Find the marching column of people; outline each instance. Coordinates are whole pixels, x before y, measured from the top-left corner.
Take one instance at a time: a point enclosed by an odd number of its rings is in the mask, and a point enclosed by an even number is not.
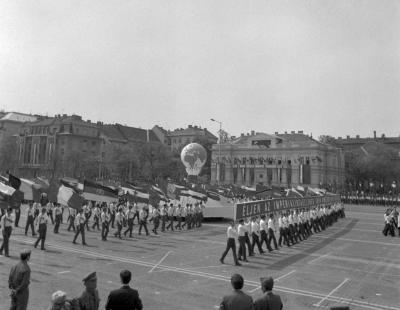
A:
[[[239,219],[236,227],[235,222],[231,222],[227,231],[227,243],[226,248],[221,257],[219,262],[223,263],[228,251],[232,250],[235,265],[241,266],[239,261],[248,262],[247,256],[254,256],[256,245],[260,255],[267,251],[279,250],[284,244],[288,247],[292,246],[307,239],[314,234],[324,230],[339,219],[345,217],[344,206],[341,204],[335,204],[330,206],[324,206],[308,209],[303,209],[280,212],[276,219],[273,213],[268,215],[268,221],[264,214],[258,217],[248,218],[244,222],[244,219]],[[239,246],[236,254],[236,240]],[[278,241],[276,235],[279,231],[279,236]],[[250,242],[250,235],[252,240]]]

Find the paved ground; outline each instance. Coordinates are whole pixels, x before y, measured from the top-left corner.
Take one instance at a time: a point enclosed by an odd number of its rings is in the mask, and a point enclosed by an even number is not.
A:
[[[50,228],[46,245],[47,251],[33,250],[31,261],[32,274],[29,309],[36,310],[46,309],[52,292],[59,289],[66,291],[70,297],[78,296],[83,288],[81,279],[90,272],[97,271],[99,291],[102,300],[99,308],[104,309],[104,304],[110,290],[119,287],[119,270],[126,268],[134,272],[133,285],[138,289],[146,309],[160,310],[164,309],[201,310],[218,308],[222,296],[230,291],[230,274],[237,272],[245,277],[245,290],[255,298],[260,296],[259,277],[270,275],[276,279],[275,290],[282,298],[286,309],[297,309],[328,308],[334,305],[349,303],[352,309],[385,309],[400,310],[400,237],[384,237],[381,232],[383,225],[383,207],[347,206],[347,216],[322,233],[313,236],[307,240],[290,248],[286,247],[269,254],[257,255],[241,267],[232,266],[232,255],[228,254],[225,265],[221,265],[218,260],[225,246],[226,222],[209,222],[197,231],[168,233],[149,237],[135,235],[132,239],[120,240],[110,237],[108,242],[102,242],[98,232],[89,232],[87,237],[88,247],[71,244],[72,236],[63,224],[60,235],[54,235]],[[11,258],[0,257],[0,310],[9,308],[7,281],[10,267],[18,261],[18,254],[23,248],[30,247],[35,239],[23,236],[23,229],[17,228],[13,233],[11,243]]]

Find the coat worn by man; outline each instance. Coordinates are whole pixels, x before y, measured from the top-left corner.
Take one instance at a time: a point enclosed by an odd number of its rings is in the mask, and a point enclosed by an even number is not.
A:
[[[142,303],[137,290],[133,289],[128,285],[124,285],[119,289],[112,291],[109,296],[107,302],[105,309],[108,310],[142,310],[143,308]]]
[[[80,310],[98,310],[99,306],[100,300],[97,288],[97,279],[96,272],[93,272],[85,278],[83,280],[86,289],[78,299],[79,307],[80,305]]]
[[[234,290],[232,294],[230,295],[224,296],[222,302],[221,302],[219,310],[254,310],[253,302],[252,297],[246,294],[240,290]]]
[[[9,277],[9,287],[12,291],[11,299],[12,297],[11,306],[11,310],[26,310],[28,302],[29,296],[29,291],[30,275],[31,271],[29,266],[26,261],[21,261],[11,269]]]
[[[275,295],[270,290],[269,292],[265,292],[263,296],[259,298],[254,302],[255,310],[280,310],[283,308],[283,304],[279,295]]]

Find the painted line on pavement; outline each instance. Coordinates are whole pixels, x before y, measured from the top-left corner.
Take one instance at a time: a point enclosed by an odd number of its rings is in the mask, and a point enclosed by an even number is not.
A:
[[[345,278],[345,280],[335,288],[326,296],[322,299],[316,304],[312,305],[318,307],[319,307],[321,303],[325,301],[328,298],[347,282],[351,279],[348,278]]]
[[[319,299],[326,297],[326,300],[334,302],[342,302],[347,304],[370,309],[400,310],[400,308],[371,303],[358,300],[341,297],[337,297],[332,295],[328,297],[324,294],[285,287],[276,286],[274,290],[286,293]],[[126,263],[136,264],[140,266],[153,267],[154,264],[137,260],[114,256],[90,251],[71,248],[62,246],[52,243],[48,243],[48,246],[59,249],[75,253],[82,254],[96,258],[103,258],[120,261]],[[225,276],[208,273],[169,266],[160,265],[159,268],[169,269],[170,271],[202,277],[210,279],[219,280],[227,282],[230,282],[230,278]],[[35,240],[18,239],[12,236],[12,239],[24,243],[33,244]],[[259,287],[260,284],[255,281],[246,280],[247,285]]]
[[[70,273],[70,271],[62,271],[58,272],[58,274],[63,274]]]
[[[290,272],[279,277],[274,280],[275,282],[279,282],[282,279],[290,275],[296,271],[297,270],[294,270],[290,271]],[[261,288],[262,287],[257,287],[252,290],[251,290],[247,292],[252,293]]]
[[[392,246],[396,246],[400,247],[400,244],[398,243],[387,243],[378,241],[366,240],[352,239],[346,238],[342,238],[340,237],[336,238],[328,236],[317,235],[315,236],[316,238],[331,239],[340,240],[353,242],[355,243],[362,242],[360,243],[374,244]],[[392,238],[394,238],[393,236]]]
[[[153,273],[151,272],[158,267],[163,261],[172,251],[168,251],[161,259],[157,264],[153,266],[149,272],[149,273]]]
[[[318,257],[308,262],[308,264],[311,264],[315,263],[315,262],[320,260],[324,258],[329,256],[332,252],[328,252],[330,253],[327,253],[324,255]]]

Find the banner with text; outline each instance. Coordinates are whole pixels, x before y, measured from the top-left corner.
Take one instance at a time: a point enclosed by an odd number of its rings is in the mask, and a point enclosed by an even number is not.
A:
[[[315,197],[293,198],[287,198],[267,200],[263,200],[239,203],[235,204],[234,211],[234,220],[242,219],[248,217],[259,216],[263,214],[270,214],[270,213],[286,211],[295,209],[312,208],[321,205],[332,204],[340,202],[340,195],[333,195],[331,196]]]

